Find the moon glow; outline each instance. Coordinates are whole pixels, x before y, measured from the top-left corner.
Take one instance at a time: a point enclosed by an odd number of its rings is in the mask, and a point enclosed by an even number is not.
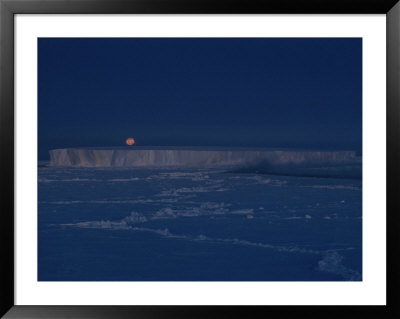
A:
[[[126,139],[126,144],[130,146],[132,146],[135,142],[134,138],[131,137]]]

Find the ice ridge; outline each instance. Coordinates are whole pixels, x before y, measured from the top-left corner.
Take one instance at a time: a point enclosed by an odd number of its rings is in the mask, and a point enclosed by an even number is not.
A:
[[[357,162],[356,151],[302,151],[268,150],[206,150],[158,149],[82,149],[65,148],[67,149],[56,149],[50,151],[50,161],[49,166],[74,167],[240,167],[244,169],[253,168],[264,168],[274,166],[316,166],[314,164],[334,166]]]

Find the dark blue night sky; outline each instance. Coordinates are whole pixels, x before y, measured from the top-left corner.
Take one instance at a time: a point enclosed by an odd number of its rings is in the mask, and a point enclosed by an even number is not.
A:
[[[331,149],[361,149],[362,123],[362,39],[325,39],[211,38],[117,39],[62,39],[40,38],[38,76],[39,81],[38,122],[39,159],[48,159],[48,149],[84,146],[123,146],[126,138],[132,136],[140,146],[160,145],[195,146],[238,146],[278,148]]]

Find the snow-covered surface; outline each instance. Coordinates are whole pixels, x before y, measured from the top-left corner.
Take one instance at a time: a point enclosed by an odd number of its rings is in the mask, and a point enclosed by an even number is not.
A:
[[[357,281],[362,279],[362,181],[358,179],[274,175],[221,168],[152,168],[112,167],[94,168],[60,167],[41,165],[39,169],[39,244],[38,275],[39,281],[264,281]]]

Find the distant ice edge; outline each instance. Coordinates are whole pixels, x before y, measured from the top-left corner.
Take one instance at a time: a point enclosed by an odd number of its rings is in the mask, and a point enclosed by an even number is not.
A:
[[[116,149],[56,149],[50,151],[50,161],[49,166],[58,167],[135,167],[142,168],[149,167],[172,168],[195,168],[214,167],[227,168],[238,173],[273,173],[278,174],[335,177],[352,177],[357,178],[361,177],[361,158],[356,156],[356,151],[293,151],[271,150],[266,151],[248,150],[203,150],[135,149],[124,150]]]

